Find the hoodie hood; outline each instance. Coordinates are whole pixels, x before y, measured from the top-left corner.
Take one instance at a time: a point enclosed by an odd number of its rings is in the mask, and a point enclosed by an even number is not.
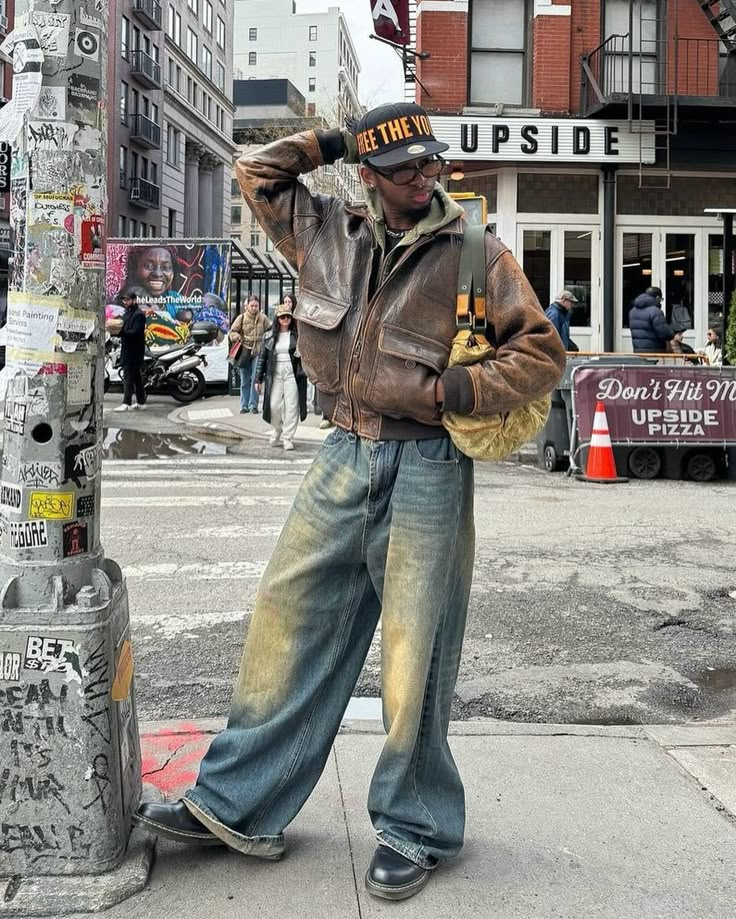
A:
[[[461,206],[449,196],[442,186],[437,183],[434,190],[429,212],[403,238],[397,246],[407,246],[412,244],[422,235],[434,233],[463,216],[464,212]],[[377,190],[362,182],[367,208],[370,215],[373,232],[379,244],[385,251],[385,220],[379,195]]]
[[[633,308],[640,309],[645,309],[653,306],[659,309],[659,306],[655,297],[647,293],[643,293],[636,297],[633,303]]]

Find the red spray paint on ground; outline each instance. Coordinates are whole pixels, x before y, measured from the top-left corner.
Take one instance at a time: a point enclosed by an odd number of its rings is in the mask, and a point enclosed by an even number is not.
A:
[[[193,723],[182,722],[141,736],[143,782],[156,786],[167,798],[178,798],[195,783],[200,762],[212,741],[214,734],[203,731]]]

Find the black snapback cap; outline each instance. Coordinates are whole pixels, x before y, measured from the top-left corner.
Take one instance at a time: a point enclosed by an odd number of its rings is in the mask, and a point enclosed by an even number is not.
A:
[[[448,144],[438,142],[435,138],[425,109],[414,103],[384,104],[371,110],[361,117],[353,130],[356,137],[360,162],[379,167],[390,167],[419,158],[441,153],[449,148]]]

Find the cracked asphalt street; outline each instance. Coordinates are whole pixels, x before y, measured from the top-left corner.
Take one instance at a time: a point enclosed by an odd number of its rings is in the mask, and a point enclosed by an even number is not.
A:
[[[733,560],[736,520],[733,510],[733,482],[634,481],[616,486],[591,485],[517,464],[476,465],[477,566],[453,717],[564,723],[641,723],[733,720],[736,709],[736,575]],[[229,448],[171,434],[148,434],[140,462],[119,459],[135,455],[145,436],[113,430],[103,480],[103,539],[108,554],[127,569],[136,658],[139,716],[143,719],[211,717],[225,714],[258,581],[315,447],[301,447],[288,456],[256,440]],[[380,693],[380,628],[355,693],[374,697]],[[156,430],[155,407],[146,417],[129,421]]]

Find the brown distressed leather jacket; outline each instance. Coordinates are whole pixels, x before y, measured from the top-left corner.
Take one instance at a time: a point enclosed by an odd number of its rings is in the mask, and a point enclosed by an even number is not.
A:
[[[463,228],[462,210],[437,186],[431,212],[387,254],[383,219],[377,198],[368,209],[348,206],[340,199],[311,194],[298,177],[322,165],[331,164],[346,153],[346,137],[338,130],[299,133],[242,156],[235,170],[246,201],[279,251],[299,270],[299,300],[295,313],[299,326],[300,351],[304,369],[319,390],[322,407],[337,425],[370,439],[408,439],[442,436],[441,410],[470,414],[504,413],[553,390],[565,366],[565,354],[558,334],[543,312],[523,272],[507,249],[489,232],[486,236],[488,334],[496,348],[495,359],[474,366],[446,368],[456,327],[455,302]],[[436,404],[435,383],[441,376],[445,394],[443,406]]]

